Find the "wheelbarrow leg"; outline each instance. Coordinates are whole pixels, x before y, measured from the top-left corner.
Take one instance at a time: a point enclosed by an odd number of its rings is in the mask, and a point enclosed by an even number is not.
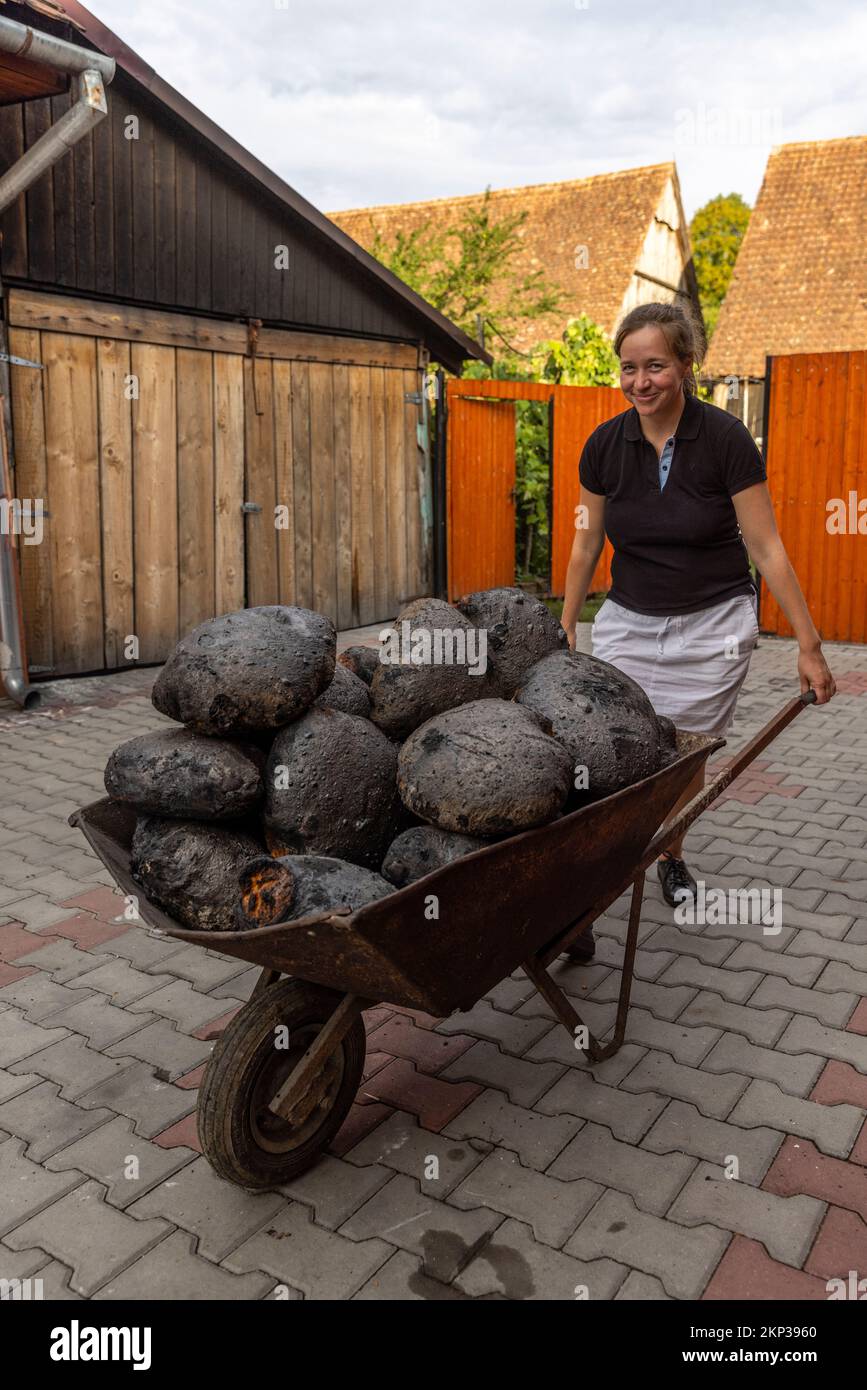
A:
[[[371,1001],[346,993],[337,1004],[329,1019],[269,1103],[269,1109],[290,1123],[297,1122],[296,1110],[300,1107],[308,1107],[315,1098],[317,1078],[321,1079],[324,1061],[339,1045],[363,1010],[371,1006]]]
[[[603,1046],[584,1024],[564,993],[550,976],[538,957],[531,957],[523,963],[523,969],[574,1039],[579,1029],[585,1031],[588,1039],[587,1046],[583,1048],[590,1062],[598,1063],[618,1053],[624,1039],[628,1014],[644,886],[644,870],[634,879],[614,1035],[611,1042]]]

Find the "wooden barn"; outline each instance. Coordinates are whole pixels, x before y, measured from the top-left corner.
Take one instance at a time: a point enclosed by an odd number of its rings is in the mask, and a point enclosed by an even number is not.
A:
[[[33,366],[1,362],[0,395],[12,398],[6,419],[14,497],[45,500],[44,540],[18,546],[24,629],[31,676],[59,676],[161,661],[184,631],[206,618],[240,606],[285,602],[318,608],[344,629],[391,618],[404,600],[432,590],[433,475],[427,440],[424,368],[431,358],[459,374],[466,358],[486,356],[481,349],[179,94],[75,0],[0,5],[0,21],[10,20],[115,59],[116,71],[106,85],[107,115],[8,206],[0,218],[3,319],[0,352]],[[0,65],[0,179],[69,111],[75,99],[74,82],[35,83],[32,60],[6,55]]]

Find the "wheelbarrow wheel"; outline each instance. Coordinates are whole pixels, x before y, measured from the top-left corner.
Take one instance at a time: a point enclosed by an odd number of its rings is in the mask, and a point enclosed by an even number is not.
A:
[[[366,1049],[365,1028],[360,1015],[326,1059],[301,1108],[298,1122],[290,1123],[269,1109],[269,1103],[334,1011],[340,996],[324,988],[296,980],[284,980],[251,999],[224,1030],[205,1069],[198,1098],[198,1132],[203,1151],[218,1175],[252,1191],[272,1188],[288,1182],[310,1168],[339,1129],[354,1100],[361,1081]]]

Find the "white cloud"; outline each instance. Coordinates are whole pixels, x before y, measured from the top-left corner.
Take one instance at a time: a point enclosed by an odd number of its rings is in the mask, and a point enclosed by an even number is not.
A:
[[[829,5],[805,0],[767,7],[736,0],[722,6],[702,0],[651,8],[640,0],[591,0],[585,9],[572,0],[443,1],[427,10],[408,8],[403,0],[322,0],[276,8],[274,0],[188,0],[93,0],[100,17],[165,78],[323,210],[565,179],[677,158],[688,214],[714,194],[737,190],[753,202],[776,131],[786,141],[867,133],[867,99],[860,73],[867,44],[867,17],[854,0]],[[707,141],[707,115],[703,142],[686,144],[676,113],[689,108],[701,128],[702,112],[720,109],[736,143]]]

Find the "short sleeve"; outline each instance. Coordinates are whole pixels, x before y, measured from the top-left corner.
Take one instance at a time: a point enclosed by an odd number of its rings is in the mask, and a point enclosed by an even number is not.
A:
[[[760,452],[749,430],[739,421],[735,421],[732,427],[728,430],[722,443],[721,455],[723,484],[730,497],[751,486],[767,481],[767,472]]]
[[[605,495],[605,488],[599,474],[598,461],[598,452],[595,445],[593,433],[584,445],[579,464],[579,478],[581,485],[594,494]]]

